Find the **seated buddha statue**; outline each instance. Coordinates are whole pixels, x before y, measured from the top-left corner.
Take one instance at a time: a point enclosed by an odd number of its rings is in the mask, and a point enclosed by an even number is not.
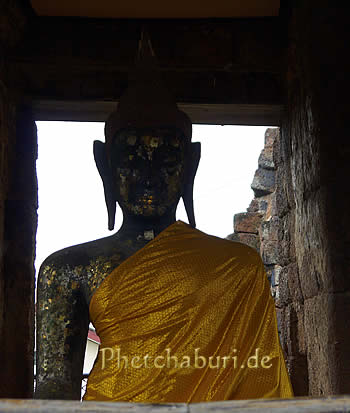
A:
[[[257,252],[249,246],[206,234],[196,228],[193,207],[193,184],[200,157],[200,144],[191,142],[192,124],[187,115],[179,110],[162,83],[150,52],[142,45],[143,52],[130,78],[128,89],[121,98],[118,107],[105,124],[105,143],[94,141],[94,157],[104,185],[109,230],[114,228],[116,204],[120,206],[123,216],[121,228],[112,236],[63,249],[49,256],[41,266],[38,278],[37,311],[37,383],[35,398],[80,400],[83,363],[89,323],[93,323],[101,341],[99,352],[89,377],[84,401],[183,402],[262,398],[287,398],[293,395],[278,336],[275,309],[263,263]],[[189,223],[176,220],[176,209],[181,196],[184,201]]]

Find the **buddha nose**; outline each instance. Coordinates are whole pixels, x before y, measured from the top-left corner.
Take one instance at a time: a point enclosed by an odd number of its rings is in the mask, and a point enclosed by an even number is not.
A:
[[[145,172],[144,178],[144,182],[147,188],[150,188],[156,184],[157,180],[157,174],[156,169],[154,163],[150,162],[147,165]]]

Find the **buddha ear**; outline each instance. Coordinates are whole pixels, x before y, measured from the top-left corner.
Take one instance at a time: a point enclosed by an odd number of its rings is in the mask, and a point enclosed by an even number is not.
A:
[[[193,202],[193,192],[194,180],[198,167],[201,154],[201,146],[200,142],[190,143],[190,147],[187,155],[186,164],[186,172],[184,188],[183,194],[182,196],[184,203],[185,208],[190,225],[194,228],[196,227]]]
[[[97,168],[102,180],[104,189],[105,199],[108,215],[108,230],[114,230],[116,207],[116,202],[117,202],[113,185],[112,174],[109,165],[106,152],[106,146],[103,142],[99,141],[94,141],[93,145],[93,149],[94,157]]]

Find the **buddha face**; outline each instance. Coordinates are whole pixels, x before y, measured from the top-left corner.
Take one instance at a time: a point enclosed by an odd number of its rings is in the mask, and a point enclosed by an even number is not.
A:
[[[173,129],[153,129],[122,130],[117,133],[111,147],[110,164],[118,202],[124,212],[134,215],[142,215],[146,217],[162,216],[171,211],[175,211],[183,191],[186,153],[188,142],[181,136],[181,132]]]

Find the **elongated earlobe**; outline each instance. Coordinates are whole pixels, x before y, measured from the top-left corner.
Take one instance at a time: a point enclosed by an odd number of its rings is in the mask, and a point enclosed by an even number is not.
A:
[[[108,229],[113,231],[115,223],[116,204],[117,202],[113,186],[113,182],[111,172],[109,167],[104,143],[99,141],[94,141],[93,146],[93,150],[95,162],[103,183],[106,204],[107,208],[108,218]]]
[[[182,196],[189,223],[194,229],[196,226],[194,211],[193,198],[193,192],[194,180],[198,167],[201,154],[201,146],[200,142],[194,142],[196,143],[191,143],[191,145],[187,160],[187,170],[183,194]]]

